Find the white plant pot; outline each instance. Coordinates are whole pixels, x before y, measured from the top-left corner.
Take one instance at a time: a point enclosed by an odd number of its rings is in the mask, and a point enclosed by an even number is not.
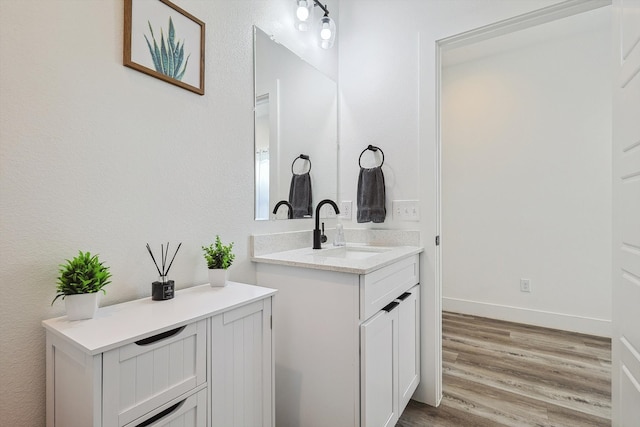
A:
[[[209,282],[212,287],[219,287],[226,286],[228,279],[228,269],[208,269],[209,278]]]
[[[95,293],[91,293],[67,295],[64,298],[67,316],[68,320],[80,320],[93,318],[98,308],[100,292]]]

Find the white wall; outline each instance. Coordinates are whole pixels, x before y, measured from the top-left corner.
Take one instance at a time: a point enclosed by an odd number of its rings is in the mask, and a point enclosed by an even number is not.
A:
[[[299,34],[293,27],[291,2],[287,0],[179,0],[174,2],[206,23],[206,93],[203,97],[122,66],[123,1],[28,0],[24,1],[0,0],[0,165],[0,325],[0,412],[3,425],[32,427],[44,425],[44,333],[39,321],[63,314],[65,306],[58,302],[51,308],[58,265],[81,250],[98,253],[114,272],[103,305],[150,295],[150,285],[157,275],[144,246],[148,242],[159,252],[161,242],[184,243],[169,274],[179,289],[207,281],[206,267],[199,248],[220,234],[224,241],[234,241],[237,258],[230,272],[231,279],[255,284],[255,270],[249,259],[249,234],[312,228],[311,220],[254,222],[253,188],[253,68],[252,25],[259,25],[326,73],[337,77],[337,50],[325,51],[317,47],[312,34]],[[330,0],[331,14],[339,20],[337,1]]]
[[[610,336],[611,304],[611,80],[607,58],[611,55],[610,8],[603,8],[530,29],[545,40],[536,44],[520,44],[508,50],[444,68],[442,80],[443,309],[605,336]],[[552,29],[558,25],[578,28],[576,33],[554,36]],[[531,279],[532,293],[520,292],[520,278]],[[594,19],[599,23],[597,30],[581,28]],[[505,44],[519,34],[501,36]]]
[[[122,1],[32,1],[0,0],[0,181],[0,286],[5,297],[0,300],[0,413],[7,426],[44,426],[44,335],[39,321],[64,313],[61,303],[51,307],[58,264],[80,249],[98,252],[112,268],[115,282],[109,286],[105,304],[149,295],[155,271],[144,249],[144,243],[184,242],[171,273],[179,288],[206,281],[205,266],[198,248],[218,235],[236,242],[238,258],[231,271],[231,279],[254,283],[254,269],[248,258],[248,236],[252,233],[313,228],[312,220],[253,222],[253,129],[252,24],[258,25],[333,78],[338,75],[337,55],[340,51],[341,116],[340,187],[344,200],[355,200],[358,154],[369,143],[382,146],[386,154],[388,198],[420,199],[421,223],[387,222],[377,227],[420,228],[426,250],[422,263],[423,305],[423,379],[417,398],[437,403],[438,334],[436,328],[439,291],[434,285],[436,254],[432,241],[436,233],[435,184],[436,121],[435,40],[545,6],[557,0],[497,0],[474,2],[466,0],[346,1],[330,0],[330,9],[339,26],[338,45],[328,52],[317,48],[311,36],[293,32],[290,0],[183,0],[175,2],[207,23],[206,95],[202,97],[122,66]]]
[[[460,33],[550,5],[558,1],[535,0],[523,1],[496,0],[477,2],[462,0],[433,0],[379,1],[349,0],[340,3],[340,57],[339,62],[341,95],[340,132],[340,172],[339,187],[341,200],[355,200],[358,168],[357,160],[361,150],[369,143],[382,147],[386,156],[384,173],[387,180],[387,203],[394,199],[416,199],[420,201],[420,223],[401,223],[388,217],[384,224],[363,226],[382,228],[411,228],[420,230],[425,251],[421,259],[422,311],[422,381],[415,397],[430,404],[437,404],[442,393],[438,386],[440,379],[440,290],[436,285],[437,251],[433,241],[437,233],[436,184],[437,145],[436,128],[437,112],[436,71],[436,41]],[[356,226],[355,221],[345,226]]]

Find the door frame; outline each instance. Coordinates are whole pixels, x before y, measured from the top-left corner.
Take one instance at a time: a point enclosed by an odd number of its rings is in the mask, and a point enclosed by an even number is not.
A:
[[[447,50],[465,46],[539,25],[611,5],[613,0],[569,0],[477,28],[437,40],[435,44],[436,63],[435,78],[436,89],[435,124],[436,141],[435,154],[435,189],[436,199],[435,228],[437,236],[441,236],[438,243],[442,244],[443,238],[446,246],[446,236],[442,236],[442,95],[442,55]],[[441,319],[442,303],[442,246],[437,246],[435,253],[435,287],[439,295],[439,307]],[[437,396],[442,397],[442,367],[435,386]],[[442,366],[441,320],[439,326],[440,348],[439,358],[440,366]]]

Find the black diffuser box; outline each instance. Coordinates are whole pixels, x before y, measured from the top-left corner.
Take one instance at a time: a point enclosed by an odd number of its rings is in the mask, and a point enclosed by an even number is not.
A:
[[[174,298],[174,280],[169,280],[165,282],[156,281],[152,283],[152,300],[160,301],[164,300],[168,300]]]

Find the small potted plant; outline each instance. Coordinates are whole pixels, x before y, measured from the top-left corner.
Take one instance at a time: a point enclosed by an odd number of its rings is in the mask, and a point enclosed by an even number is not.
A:
[[[215,243],[208,246],[202,246],[202,248],[209,272],[209,281],[211,286],[225,286],[228,279],[228,269],[231,265],[236,255],[232,254],[233,242],[227,245],[223,245],[218,234],[216,237]]]
[[[66,264],[61,264],[59,270],[59,276],[57,280],[57,293],[51,305],[60,297],[64,300],[68,319],[76,320],[93,318],[98,307],[99,290],[106,294],[103,288],[110,283],[111,274],[108,267],[99,260],[98,255],[92,255],[88,252],[79,251],[78,255],[71,260],[66,260]]]

